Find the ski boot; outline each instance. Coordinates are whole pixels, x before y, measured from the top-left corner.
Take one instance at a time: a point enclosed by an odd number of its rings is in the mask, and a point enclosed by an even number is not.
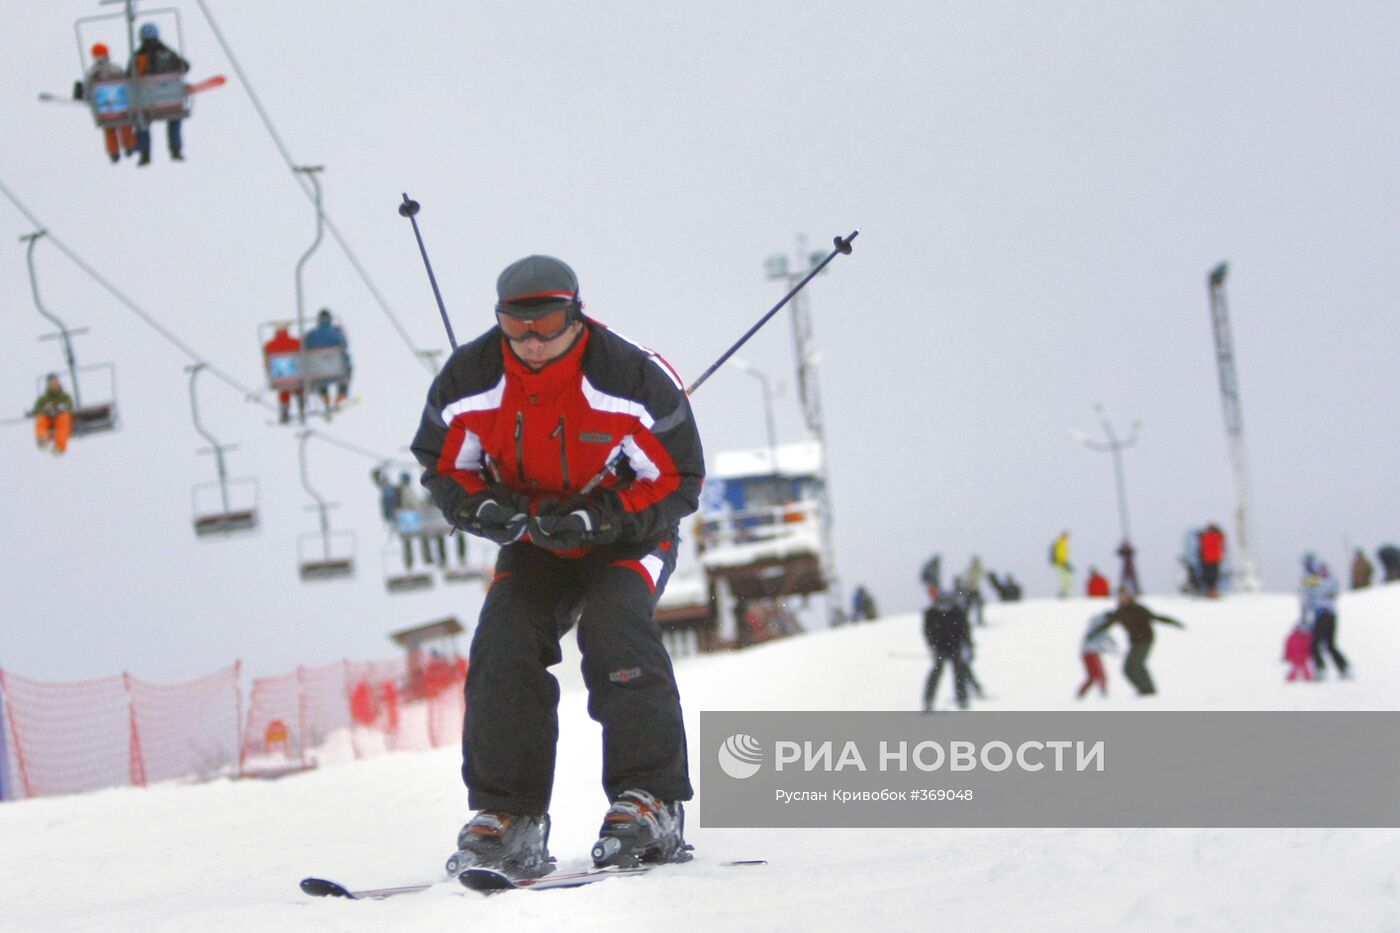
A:
[[[679,802],[665,804],[646,791],[632,788],[624,792],[613,802],[606,814],[597,840],[590,853],[596,868],[613,867],[632,868],[644,863],[649,864],[689,861],[692,847],[683,839],[684,819],[683,805]]]
[[[446,869],[454,878],[469,868],[491,868],[516,879],[540,877],[554,870],[555,861],[548,853],[547,847],[550,825],[548,815],[530,816],[511,814],[493,810],[481,810],[459,831],[456,852],[447,860]]]

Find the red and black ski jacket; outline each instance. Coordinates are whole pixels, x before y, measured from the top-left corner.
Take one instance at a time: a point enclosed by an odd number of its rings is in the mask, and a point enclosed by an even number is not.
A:
[[[535,372],[513,354],[497,327],[454,352],[434,382],[411,450],[424,469],[422,482],[446,514],[463,498],[499,481],[530,498],[534,506],[548,499],[569,499],[621,453],[622,465],[597,488],[614,491],[623,509],[619,542],[657,542],[675,535],[680,519],[696,510],[704,474],[703,450],[683,382],[662,358],[586,317],[582,334],[568,353]]]

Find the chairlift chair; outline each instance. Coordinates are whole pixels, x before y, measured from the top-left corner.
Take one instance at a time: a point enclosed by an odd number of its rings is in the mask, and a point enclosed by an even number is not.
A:
[[[421,569],[417,569],[406,567],[397,544],[391,540],[385,546],[382,553],[385,588],[389,594],[399,594],[420,591],[432,588],[436,581],[431,571],[433,565],[427,565]]]
[[[160,120],[179,120],[189,117],[192,111],[192,95],[182,73],[163,73],[94,81],[87,91],[87,102],[98,128],[117,128],[127,126],[143,129]],[[135,18],[131,8],[132,0],[127,0],[124,12],[84,17],[74,22],[81,73],[86,74],[89,67],[88,52],[91,46],[84,30],[91,32],[95,24],[126,19],[122,29],[128,50],[128,66],[135,53]],[[160,14],[172,14],[175,24],[175,42],[172,50],[184,58],[183,32],[179,12],[175,7],[143,11],[143,20],[150,21]],[[110,34],[111,29],[103,29],[103,34]]]
[[[109,391],[100,394],[104,401],[93,402],[85,400],[73,384],[75,380],[61,371],[56,373],[65,390],[74,398],[74,407],[72,411],[72,436],[79,437],[114,430],[119,427],[115,394],[115,368],[113,363],[104,363],[76,367],[73,372],[81,377],[100,373],[105,374]],[[47,380],[47,374],[36,377],[37,394],[42,394]]]
[[[238,532],[256,530],[259,524],[258,485],[256,478],[249,477],[229,480],[224,484],[214,481],[200,483],[192,487],[193,525],[196,535],[202,538],[217,536],[225,536]],[[251,489],[251,494],[231,495],[235,489],[242,491]],[[209,505],[217,500],[217,505]]]
[[[327,513],[334,503],[327,503],[322,495],[311,485],[307,468],[306,447],[314,432],[304,430],[299,437],[298,458],[302,485],[315,504],[307,508],[318,513],[320,531],[300,535],[297,542],[300,578],[305,582],[344,578],[354,575],[355,535],[350,531],[331,532]],[[313,553],[309,546],[317,543],[321,546],[319,555]]]
[[[325,534],[321,532],[310,532],[299,535],[297,541],[299,577],[304,582],[315,582],[354,577],[355,535],[350,531],[336,531]]]
[[[488,580],[496,561],[493,551],[497,550],[494,546],[482,540],[472,540],[465,533],[457,532],[455,548],[458,556],[455,561],[449,558],[443,562],[442,571],[444,582],[453,583],[467,583]],[[450,544],[449,551],[455,547]]]
[[[41,335],[39,341],[54,339],[61,341],[66,367],[67,382],[61,374],[55,373],[74,402],[72,414],[72,434],[76,437],[115,429],[117,424],[115,365],[110,362],[85,366],[77,365],[72,338],[86,332],[86,328],[72,329],[44,306],[40,296],[34,258],[36,243],[47,234],[44,230],[20,236],[21,242],[26,242],[26,263],[34,304],[39,314],[58,328],[56,333]],[[86,376],[97,373],[105,374],[105,391],[98,394],[99,401],[85,403],[81,388]],[[36,380],[39,395],[43,393],[47,375],[42,375]]]
[[[193,524],[197,536],[226,535],[234,532],[254,529],[257,525],[258,484],[255,478],[228,479],[225,468],[224,453],[236,449],[236,445],[221,444],[204,426],[199,416],[198,399],[195,389],[197,377],[206,364],[201,362],[186,368],[191,373],[189,387],[192,418],[196,430],[211,446],[200,451],[214,455],[218,477],[216,481],[198,484],[192,488]],[[204,504],[215,498],[209,494],[217,490],[216,504],[211,507]],[[243,493],[251,488],[251,497]]]
[[[258,327],[258,338],[268,387],[275,392],[301,393],[304,404],[311,404],[323,391],[347,382],[350,371],[348,353],[345,347],[300,348],[293,350],[269,352],[267,346],[279,329],[285,329],[300,342],[304,338],[292,333],[295,322],[280,320],[261,323]]]

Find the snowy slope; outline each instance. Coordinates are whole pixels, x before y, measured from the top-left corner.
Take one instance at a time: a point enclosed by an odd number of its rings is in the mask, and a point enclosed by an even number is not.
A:
[[[475,930],[758,929],[1305,929],[1394,930],[1400,923],[1400,830],[706,830],[698,802],[689,811],[698,864],[578,890],[487,898],[447,886],[386,902],[313,901],[298,893],[298,878],[320,873],[356,886],[406,882],[433,877],[467,811],[454,751],[394,755],[277,780],[126,789],[0,805],[0,926],[7,930],[298,930],[471,929]],[[1162,693],[1151,701],[1132,698],[1114,664],[1108,700],[1088,699],[1085,707],[1117,709],[1399,709],[1400,693],[1400,585],[1343,598],[1339,642],[1358,672],[1355,681],[1286,685],[1278,655],[1296,606],[1290,596],[1238,597],[1214,604],[1163,598],[1147,603],[1186,622],[1187,632],[1163,631],[1151,662]],[[701,709],[908,709],[916,704],[926,669],[915,615],[763,645],[743,653],[681,660],[677,665],[693,738]],[[987,627],[978,630],[978,672],[996,709],[1070,708],[1079,678],[1077,638],[1094,603],[1072,600],[989,607]],[[583,694],[572,688],[564,696],[552,848],[566,866],[582,861],[603,809],[597,727],[586,718]],[[714,861],[757,855],[772,860],[764,869],[725,869]]]

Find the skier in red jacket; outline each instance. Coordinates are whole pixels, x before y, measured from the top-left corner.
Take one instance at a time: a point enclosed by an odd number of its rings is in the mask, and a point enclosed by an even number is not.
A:
[[[1225,546],[1225,534],[1215,523],[1209,523],[1199,536],[1199,550],[1202,569],[1202,584],[1207,598],[1217,598],[1220,572],[1220,567],[1223,561]]]
[[[470,648],[462,774],[475,815],[462,829],[448,871],[488,866],[518,877],[540,876],[553,868],[546,846],[557,734],[558,683],[547,669],[561,660],[559,640],[576,624],[591,717],[603,726],[603,786],[610,804],[592,854],[596,866],[687,860],[682,802],[692,797],[680,703],[672,666],[652,613],[676,561],[679,521],[697,509],[704,464],[700,440],[683,384],[663,359],[584,315],[575,272],[557,258],[536,255],[507,266],[497,281],[496,326],[454,353],[433,383],[412,449],[424,469],[422,482],[452,525],[503,546]]]
[[[1111,596],[1111,585],[1109,580],[1095,568],[1091,566],[1086,586],[1086,596],[1100,598],[1106,598]]]

